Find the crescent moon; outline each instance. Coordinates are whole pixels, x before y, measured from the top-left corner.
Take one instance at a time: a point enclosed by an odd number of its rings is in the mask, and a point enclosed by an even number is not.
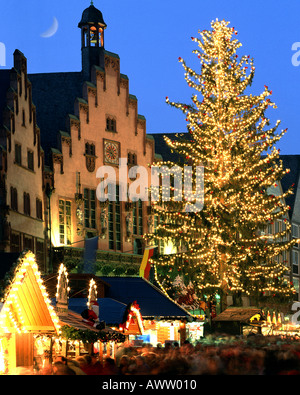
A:
[[[59,23],[58,25],[58,21],[55,16],[53,22],[53,23],[51,27],[48,30],[41,34],[41,37],[45,38],[49,38],[55,35],[58,29]]]

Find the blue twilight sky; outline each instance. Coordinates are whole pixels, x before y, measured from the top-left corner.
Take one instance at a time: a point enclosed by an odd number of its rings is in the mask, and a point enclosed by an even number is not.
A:
[[[177,0],[94,0],[94,5],[102,11],[105,22],[108,26],[105,32],[105,49],[118,54],[121,60],[121,73],[128,75],[130,83],[130,93],[138,97],[138,112],[147,118],[147,130],[149,134],[157,133],[186,132],[185,116],[179,111],[172,108],[165,103],[166,96],[175,101],[189,102],[194,91],[187,87],[182,66],[178,61],[178,57],[183,57],[196,71],[198,64],[196,56],[191,53],[198,46],[191,40],[191,36],[198,36],[198,30],[210,29],[210,23],[217,18],[230,21],[230,25],[238,30],[238,38],[243,45],[237,54],[248,55],[254,58],[256,70],[255,78],[251,90],[253,94],[262,92],[266,84],[273,92],[272,99],[279,108],[268,113],[272,121],[282,120],[280,129],[288,128],[288,132],[277,145],[282,154],[300,154],[300,0],[253,0],[249,2],[241,0],[218,0],[186,2]],[[80,31],[77,26],[84,9],[90,5],[90,0],[8,0],[0,0],[0,41],[6,46],[6,68],[12,67],[13,52],[16,48],[22,51],[28,59],[28,73],[70,71],[81,71],[81,54]],[[58,21],[58,31],[50,38],[44,38],[40,35],[48,30],[53,23],[55,17]],[[3,54],[0,50],[0,65],[3,64]],[[294,54],[294,66],[291,60]]]

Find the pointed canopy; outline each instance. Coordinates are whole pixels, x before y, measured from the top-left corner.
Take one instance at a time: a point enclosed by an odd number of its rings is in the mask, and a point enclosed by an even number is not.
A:
[[[35,259],[34,254],[28,252],[19,259],[19,263],[15,271],[14,278],[7,292],[0,315],[0,332],[7,333],[59,333],[59,321],[54,309],[51,305],[45,290]]]

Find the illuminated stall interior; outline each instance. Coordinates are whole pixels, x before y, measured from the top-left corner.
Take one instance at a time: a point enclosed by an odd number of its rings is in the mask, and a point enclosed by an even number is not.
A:
[[[142,335],[144,331],[143,321],[139,312],[139,306],[135,303],[126,304],[98,296],[104,295],[104,288],[109,285],[92,274],[68,274],[64,265],[62,263],[56,276],[50,275],[44,279],[52,299],[52,302],[59,317],[63,338],[55,340],[52,351],[54,356],[57,354],[73,357],[88,353],[99,353],[100,358],[106,356],[114,356],[115,349],[117,343],[123,343],[128,335]]]
[[[110,284],[106,291],[106,297],[114,299],[126,304],[130,303],[134,299],[140,307],[140,312],[144,325],[144,333],[140,335],[136,334],[129,335],[129,339],[138,344],[143,342],[150,343],[155,346],[159,343],[163,344],[169,341],[175,341],[179,343],[183,343],[187,336],[187,325],[195,319],[190,313],[181,307],[158,288],[144,278],[138,277],[100,277],[104,282]]]
[[[252,307],[247,308],[237,307],[230,307],[225,310],[221,313],[216,316],[212,321],[213,327],[216,332],[224,333],[232,335],[249,335],[250,333],[255,334],[262,334],[262,327],[266,322],[266,318],[262,310],[258,308]]]
[[[13,374],[17,368],[25,367],[31,369],[34,367],[37,356],[37,349],[36,338],[42,336],[47,336],[50,338],[58,335],[60,329],[59,320],[48,296],[35,260],[35,256],[29,252],[20,256],[12,269],[11,276],[11,280],[5,291],[4,301],[0,315],[0,374]]]

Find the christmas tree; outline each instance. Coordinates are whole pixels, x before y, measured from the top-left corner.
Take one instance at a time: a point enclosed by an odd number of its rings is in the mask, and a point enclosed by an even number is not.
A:
[[[185,284],[192,283],[197,298],[211,300],[220,296],[226,307],[226,295],[232,295],[235,302],[240,301],[242,296],[249,296],[255,304],[266,298],[285,300],[293,295],[294,290],[290,280],[285,256],[295,241],[289,238],[290,226],[287,213],[289,208],[285,203],[285,197],[292,193],[292,188],[284,193],[280,192],[278,184],[289,169],[284,169],[275,145],[287,131],[278,132],[279,121],[272,127],[266,113],[269,108],[277,108],[270,98],[272,93],[266,85],[260,95],[246,94],[245,90],[251,86],[255,71],[253,59],[248,56],[239,57],[236,52],[242,45],[236,38],[237,30],[229,26],[229,22],[216,20],[211,23],[212,30],[199,31],[200,38],[191,38],[200,47],[193,51],[200,60],[200,72],[193,71],[182,58],[178,58],[185,71],[186,82],[193,90],[192,102],[187,104],[171,101],[167,96],[166,103],[182,111],[186,119],[188,133],[179,134],[173,139],[164,137],[171,151],[180,156],[181,160],[174,163],[170,161],[157,163],[158,167],[166,166],[173,171],[173,182],[184,174],[182,170],[204,166],[204,208],[196,213],[186,209],[191,198],[190,191],[183,193],[178,200],[178,190],[173,186],[171,192],[162,184],[159,190],[159,199],[152,204],[156,226],[154,231],[146,235],[147,243],[161,245],[173,244],[173,251],[169,254],[159,254],[153,261],[157,280],[171,297],[174,290],[172,286],[179,273]],[[267,230],[280,220],[282,224],[281,228],[271,232]],[[193,170],[194,186],[196,182]]]

